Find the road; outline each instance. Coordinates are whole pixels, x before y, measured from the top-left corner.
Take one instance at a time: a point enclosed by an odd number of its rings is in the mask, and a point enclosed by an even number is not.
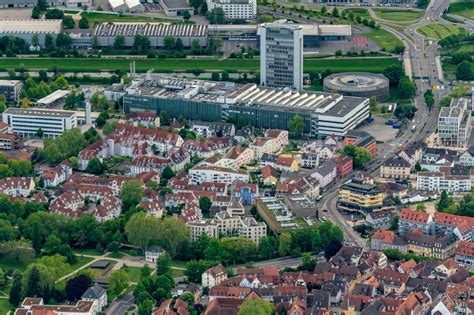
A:
[[[122,297],[114,301],[109,307],[106,312],[107,315],[124,315],[133,304],[134,302],[134,297],[132,293],[127,293]]]
[[[403,57],[406,74],[413,79],[417,87],[417,94],[413,102],[417,108],[413,122],[406,128],[400,130],[400,134],[394,139],[378,145],[378,156],[369,171],[373,175],[378,175],[379,169],[382,162],[395,154],[399,147],[413,141],[419,140],[436,131],[437,127],[439,100],[450,92],[449,82],[445,81],[439,59],[436,55],[439,48],[437,41],[423,36],[415,31],[420,27],[431,23],[456,24],[443,19],[442,15],[449,5],[449,1],[443,0],[441,1],[431,1],[425,12],[424,16],[414,24],[404,27],[380,19],[373,10],[369,9],[372,18],[383,28],[398,37],[406,47]],[[327,217],[343,230],[346,241],[361,246],[366,246],[366,241],[359,236],[349,225],[346,220],[337,210],[338,189],[336,187],[326,193],[320,204],[319,209],[328,209]],[[425,105],[423,93],[435,86],[444,86],[444,89],[433,89],[435,104],[431,110]],[[474,24],[460,25],[467,29],[472,29]],[[417,125],[415,131],[410,131],[413,124]]]

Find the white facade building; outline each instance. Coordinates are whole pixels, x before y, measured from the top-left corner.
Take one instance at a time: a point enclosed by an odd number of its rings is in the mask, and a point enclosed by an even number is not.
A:
[[[37,108],[31,109],[14,108],[10,107],[3,114],[3,122],[9,125],[14,133],[23,137],[30,137],[35,136],[38,130],[41,129],[45,137],[55,137],[60,135],[65,131],[77,127],[77,114],[73,111],[42,109]]]
[[[438,137],[440,144],[445,146],[463,148],[467,146],[471,131],[471,113],[468,107],[468,101],[464,97],[459,99],[453,99],[450,107],[445,107],[441,108],[438,119]]]
[[[469,176],[447,175],[441,172],[419,172],[417,175],[417,189],[427,191],[435,191],[439,192],[443,191],[450,192],[471,191],[471,180]]]
[[[260,44],[261,50],[260,65],[261,86],[291,88],[299,91],[303,89],[303,28],[301,25],[279,22],[281,23],[266,23],[261,25],[260,30]]]
[[[249,176],[247,172],[238,170],[234,170],[222,167],[200,165],[188,171],[191,178],[192,184],[200,184],[204,182],[220,183],[225,183],[229,185],[236,181],[249,182]]]
[[[241,19],[245,20],[254,19],[257,14],[257,0],[207,0],[206,2],[209,11],[216,8],[222,8],[225,14],[225,18],[231,20]]]

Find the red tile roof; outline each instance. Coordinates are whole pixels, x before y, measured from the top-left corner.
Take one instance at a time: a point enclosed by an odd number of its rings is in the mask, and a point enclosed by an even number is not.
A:
[[[406,209],[402,209],[400,217],[401,220],[410,221],[420,223],[428,223],[429,217],[430,219],[430,214],[428,213],[423,212],[414,210]]]
[[[461,255],[466,256],[474,257],[474,242],[460,241],[457,248],[456,253],[457,254]]]

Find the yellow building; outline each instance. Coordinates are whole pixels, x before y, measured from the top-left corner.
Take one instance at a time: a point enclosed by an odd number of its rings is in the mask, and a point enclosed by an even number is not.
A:
[[[351,182],[340,186],[339,194],[338,207],[344,210],[351,211],[360,211],[368,213],[369,212],[382,209],[384,196],[383,192],[376,186],[372,184],[365,184],[362,179],[354,178]]]

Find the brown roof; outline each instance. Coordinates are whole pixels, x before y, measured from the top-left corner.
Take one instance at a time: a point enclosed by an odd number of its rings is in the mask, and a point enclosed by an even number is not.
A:
[[[236,315],[240,306],[245,301],[241,299],[231,298],[215,298],[214,300],[210,301],[204,314],[207,315]]]

